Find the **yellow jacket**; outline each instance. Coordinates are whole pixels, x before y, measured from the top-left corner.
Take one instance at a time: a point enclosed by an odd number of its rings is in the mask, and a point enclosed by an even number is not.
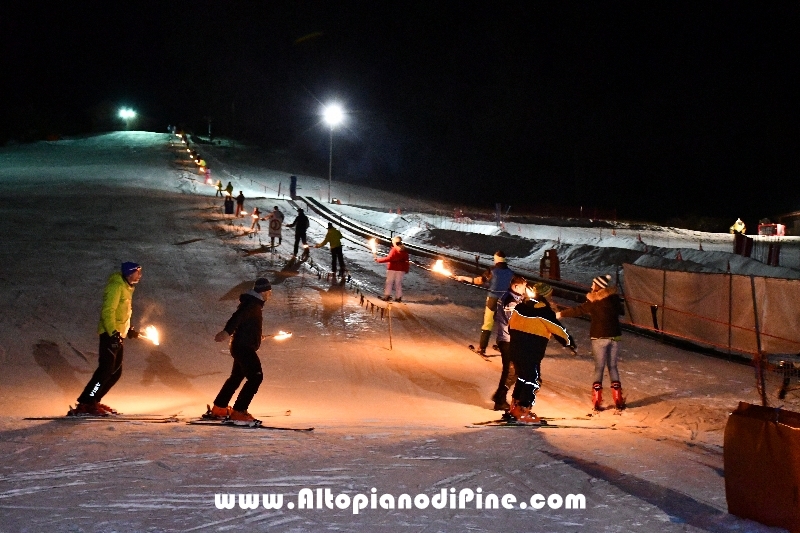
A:
[[[123,338],[127,335],[132,314],[132,295],[134,291],[134,287],[127,283],[121,272],[114,272],[108,279],[107,284],[104,290],[103,301],[101,312],[101,316],[98,327],[98,334],[106,333],[110,335],[115,331],[119,332]]]

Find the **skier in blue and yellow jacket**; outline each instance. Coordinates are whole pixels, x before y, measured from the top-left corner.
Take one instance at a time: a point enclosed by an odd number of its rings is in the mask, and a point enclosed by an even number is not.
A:
[[[554,335],[558,342],[574,351],[577,347],[572,337],[558,320],[546,300],[538,296],[533,288],[529,287],[531,297],[515,306],[508,320],[510,341],[509,352],[517,374],[517,379],[512,396],[513,401],[509,413],[517,422],[529,424],[540,424],[542,420],[531,409],[540,385],[539,369],[550,337]]]
[[[494,325],[494,318],[498,300],[509,289],[514,272],[507,266],[506,255],[502,250],[497,250],[493,255],[494,266],[488,269],[479,276],[475,277],[463,276],[456,276],[455,279],[479,285],[489,282],[488,293],[484,309],[484,316],[479,343],[478,353],[485,355]]]

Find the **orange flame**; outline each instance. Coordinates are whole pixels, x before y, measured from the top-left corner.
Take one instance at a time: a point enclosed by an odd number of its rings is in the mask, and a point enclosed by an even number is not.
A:
[[[152,325],[145,328],[144,335],[140,335],[140,337],[144,338],[153,342],[154,345],[159,345],[159,334],[156,328]]]
[[[442,274],[452,278],[452,272],[444,267],[442,259],[437,259],[435,263],[431,269],[434,272]]]
[[[375,238],[371,238],[368,242],[368,243],[373,254],[374,255],[376,255],[377,249],[377,245],[376,240]]]
[[[275,340],[279,341],[287,339],[291,337],[293,333],[289,332],[287,332],[280,330],[274,337]]]

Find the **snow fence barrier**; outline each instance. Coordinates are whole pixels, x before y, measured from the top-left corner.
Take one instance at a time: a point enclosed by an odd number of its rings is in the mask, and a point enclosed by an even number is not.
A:
[[[724,432],[724,466],[726,497],[729,513],[770,526],[784,528],[793,533],[800,533],[800,413],[758,406],[741,402],[736,410],[729,416]]]
[[[636,326],[717,348],[753,355],[760,354],[797,354],[800,350],[800,316],[796,307],[800,297],[800,280],[796,280],[713,273],[671,271],[624,264],[624,293],[630,323]]]

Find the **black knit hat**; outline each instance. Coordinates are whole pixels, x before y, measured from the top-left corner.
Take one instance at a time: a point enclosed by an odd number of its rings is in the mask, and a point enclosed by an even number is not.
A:
[[[253,289],[256,292],[261,293],[266,292],[271,290],[271,285],[269,281],[265,278],[258,278],[255,283]]]

